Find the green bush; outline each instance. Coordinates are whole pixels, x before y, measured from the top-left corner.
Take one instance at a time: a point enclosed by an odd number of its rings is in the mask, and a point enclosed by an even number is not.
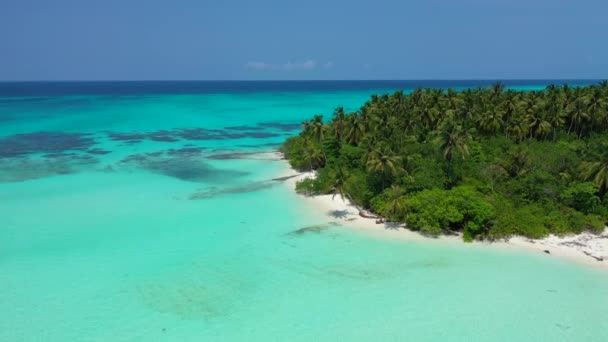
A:
[[[363,151],[360,147],[357,147],[349,145],[345,145],[341,147],[339,155],[339,164],[351,169],[361,168],[362,165]]]
[[[596,233],[603,232],[605,225],[605,220],[601,217],[597,215],[593,214],[586,215],[578,211],[574,211],[569,215],[568,219],[572,232],[576,233],[580,233],[584,231],[591,231]]]
[[[494,239],[519,235],[534,238],[542,238],[548,235],[549,231],[545,223],[545,210],[540,206],[533,204],[526,205],[522,207],[516,208],[511,205],[504,205],[499,207],[494,224],[490,230],[489,235]]]
[[[434,158],[426,158],[420,155],[415,155],[411,157],[410,163],[411,173],[404,185],[408,193],[413,193],[427,189],[440,188],[444,188],[447,182],[447,178],[443,169],[444,164],[441,160]]]
[[[599,196],[598,196],[596,187],[592,183],[587,182],[583,183],[578,183],[570,186],[561,192],[561,200],[567,205],[581,212],[588,214],[596,211],[601,203]]]
[[[302,180],[297,182],[295,188],[297,193],[309,196],[316,194],[317,194],[315,188],[315,180],[311,178],[306,178]]]
[[[435,189],[422,191],[405,200],[408,226],[430,235],[436,235],[447,229],[452,230],[463,231],[465,240],[469,241],[485,233],[490,226],[491,220],[495,217],[494,207],[484,199],[482,194],[470,187],[462,186],[447,190]]]

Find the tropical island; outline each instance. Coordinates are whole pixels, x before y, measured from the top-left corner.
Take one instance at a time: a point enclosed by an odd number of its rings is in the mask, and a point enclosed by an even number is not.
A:
[[[331,194],[346,198],[364,212],[369,210],[388,222],[405,223],[409,229],[431,236],[458,232],[465,241],[503,239],[518,235],[538,240],[551,234],[561,236],[586,232],[598,233],[603,231],[608,220],[608,81],[597,85],[578,87],[552,85],[541,91],[514,91],[499,83],[487,89],[417,89],[407,94],[400,90],[391,95],[373,96],[357,112],[347,113],[340,107],[335,110],[332,119],[326,122],[320,114],[304,122],[302,132],[286,141],[280,148],[293,168],[302,171],[315,170],[316,177],[303,179],[296,184],[297,192],[309,195]]]

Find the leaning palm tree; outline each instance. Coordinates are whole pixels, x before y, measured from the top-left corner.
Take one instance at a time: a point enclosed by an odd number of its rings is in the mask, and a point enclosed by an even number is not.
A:
[[[387,194],[388,198],[387,206],[385,210],[385,215],[389,218],[394,218],[398,219],[401,214],[405,211],[405,205],[403,200],[404,198],[404,193],[402,189],[397,185],[392,185]]]
[[[603,161],[589,162],[583,162],[581,165],[581,173],[584,180],[591,180],[598,187],[600,195],[603,196],[608,190],[608,160],[601,160]]]
[[[337,196],[338,194],[343,201],[346,196],[353,204],[355,203],[345,189],[345,185],[348,178],[347,172],[342,168],[338,167],[332,175],[333,179],[332,200]]]

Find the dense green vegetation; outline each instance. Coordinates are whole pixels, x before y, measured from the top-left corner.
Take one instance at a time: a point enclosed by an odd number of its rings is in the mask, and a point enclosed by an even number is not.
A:
[[[461,91],[433,89],[418,89],[408,94],[398,91],[391,95],[374,96],[355,113],[345,113],[341,107],[336,109],[332,119],[326,123],[320,115],[304,123],[301,134],[286,141],[282,148],[293,167],[300,170],[318,169],[317,179],[298,182],[297,191],[309,194],[333,193],[348,197],[358,205],[368,208],[392,221],[406,222],[409,228],[431,235],[454,231],[463,231],[465,240],[501,238],[516,235],[540,238],[551,233],[562,234],[602,230],[608,219],[608,81],[585,87],[551,86],[541,91],[509,91],[500,83],[488,89],[469,89]]]

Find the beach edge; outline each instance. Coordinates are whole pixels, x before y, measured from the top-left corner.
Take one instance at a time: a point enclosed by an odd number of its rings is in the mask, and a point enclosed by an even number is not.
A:
[[[532,239],[521,236],[515,236],[508,239],[496,241],[476,241],[472,244],[540,253],[577,263],[603,269],[608,271],[608,227],[600,234],[593,234],[588,232],[560,237],[553,235],[540,239]],[[346,227],[360,231],[379,238],[413,241],[437,241],[445,243],[463,243],[461,235],[441,235],[437,237],[429,237],[409,229],[404,225],[396,225],[389,223],[377,223],[376,219],[359,216],[359,209],[347,199],[342,198],[338,195],[334,196],[328,194],[311,196],[301,195],[302,203],[310,209],[325,214],[329,219],[336,220]],[[285,158],[282,158],[286,168],[281,173],[281,177],[285,178],[284,185],[290,191],[295,192],[295,186],[297,182],[307,178],[315,178],[315,171],[299,172],[293,169]],[[339,213],[340,215],[331,215],[331,213]]]

